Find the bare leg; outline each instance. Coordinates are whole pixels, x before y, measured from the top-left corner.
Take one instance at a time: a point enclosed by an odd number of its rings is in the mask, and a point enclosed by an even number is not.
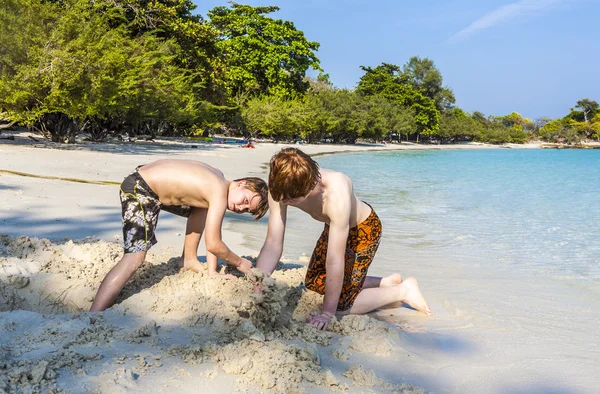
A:
[[[91,312],[102,311],[112,306],[118,295],[126,283],[143,262],[147,252],[138,252],[136,253],[126,253],[121,259],[109,272],[103,280],[100,286],[90,309]]]
[[[362,289],[381,287],[387,287],[396,285],[402,283],[402,277],[399,273],[395,273],[383,278],[372,276],[367,276],[363,285]]]
[[[180,266],[184,269],[196,272],[201,272],[203,269],[202,265],[197,258],[197,252],[200,241],[205,225],[207,209],[195,208],[192,211],[187,221],[186,232]]]
[[[364,314],[386,305],[396,302],[402,302],[419,311],[431,316],[434,314],[425,300],[419,288],[417,280],[411,277],[396,285],[384,287],[372,288],[364,288],[357,297],[352,307],[348,313],[353,314]]]

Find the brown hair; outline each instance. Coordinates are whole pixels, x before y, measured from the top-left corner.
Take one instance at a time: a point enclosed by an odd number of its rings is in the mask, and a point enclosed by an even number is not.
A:
[[[274,155],[270,161],[269,190],[273,199],[277,201],[284,199],[290,199],[307,196],[312,191],[321,178],[319,170],[319,165],[307,154],[296,148],[283,148],[280,152]]]
[[[255,212],[250,212],[253,214],[254,220],[258,220],[263,217],[266,213],[268,209],[268,188],[266,183],[264,180],[257,177],[247,177],[243,178],[237,179],[233,182],[245,181],[244,188],[258,194],[260,199],[258,206]]]

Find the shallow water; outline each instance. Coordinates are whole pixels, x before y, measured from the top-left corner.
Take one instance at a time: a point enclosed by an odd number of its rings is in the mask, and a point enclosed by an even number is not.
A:
[[[409,362],[378,367],[383,371],[401,368],[409,382],[440,392],[559,393],[597,392],[600,382],[600,337],[598,327],[600,316],[600,150],[522,150],[499,149],[475,151],[376,152],[318,157],[321,167],[342,171],[353,179],[357,195],[372,205],[382,219],[384,231],[382,243],[370,272],[374,276],[396,272],[418,278],[424,294],[436,313],[435,318],[426,318],[406,308],[381,310],[377,316],[404,329],[403,346],[426,363]],[[302,213],[290,208],[284,258],[307,260],[322,227]],[[248,229],[255,234],[246,238],[248,245],[258,250],[265,233],[260,224],[248,224]]]

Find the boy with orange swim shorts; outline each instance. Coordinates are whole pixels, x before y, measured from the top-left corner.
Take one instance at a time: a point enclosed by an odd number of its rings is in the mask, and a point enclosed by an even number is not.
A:
[[[293,206],[302,210],[317,220],[324,223],[324,229],[312,255],[308,268],[305,281],[308,289],[324,295],[321,313],[307,318],[309,323],[320,329],[326,329],[334,315],[363,314],[392,303],[401,302],[428,315],[433,315],[414,278],[403,279],[398,273],[384,278],[368,276],[367,272],[379,245],[382,233],[380,220],[371,206],[356,197],[351,179],[342,173],[320,168],[315,161],[299,149],[285,148],[271,158],[269,180],[269,205],[270,213],[266,238],[257,260],[257,267],[270,275],[281,257],[287,218],[287,206]]]

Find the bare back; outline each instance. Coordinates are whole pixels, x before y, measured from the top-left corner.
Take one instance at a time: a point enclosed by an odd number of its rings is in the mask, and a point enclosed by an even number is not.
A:
[[[341,202],[345,202],[348,206],[350,211],[348,221],[349,227],[355,227],[369,216],[371,208],[355,196],[351,179],[343,173],[325,169],[320,169],[321,179],[317,185],[305,199],[299,202],[292,202],[288,205],[294,206],[307,213],[316,220],[328,224],[335,220],[337,214],[336,212]]]
[[[140,168],[139,173],[158,196],[161,202],[166,205],[184,205],[201,208],[208,208],[213,198],[226,198],[229,183],[224,177],[221,171],[201,162],[190,160],[171,160],[167,159],[153,162]]]

